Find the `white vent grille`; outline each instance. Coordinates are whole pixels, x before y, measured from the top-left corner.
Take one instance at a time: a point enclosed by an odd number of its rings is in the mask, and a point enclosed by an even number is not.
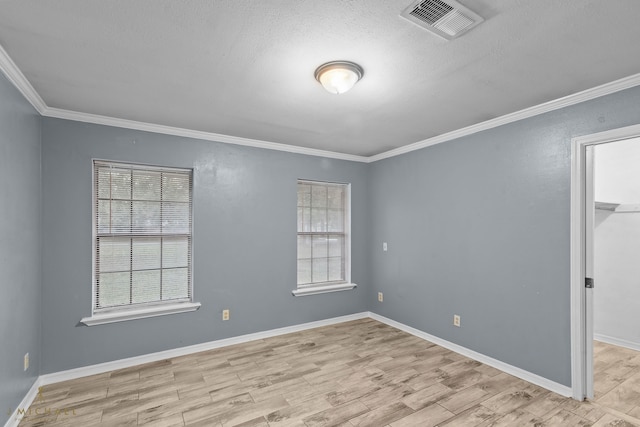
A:
[[[440,0],[427,0],[425,1],[421,1],[419,5],[412,8],[410,14],[423,21],[428,24],[432,25],[442,18],[454,8]]]
[[[418,25],[447,40],[458,37],[483,21],[483,18],[456,1],[452,0],[419,0],[414,2],[401,13],[401,16]]]

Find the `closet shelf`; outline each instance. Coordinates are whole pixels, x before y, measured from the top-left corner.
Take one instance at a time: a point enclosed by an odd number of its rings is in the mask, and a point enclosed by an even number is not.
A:
[[[611,211],[616,211],[616,210],[620,205],[621,204],[614,203],[600,202],[596,201],[595,204],[595,209]]]
[[[595,209],[604,210],[610,211],[618,213],[627,213],[640,212],[640,204],[623,204],[613,203],[601,202],[595,201]]]

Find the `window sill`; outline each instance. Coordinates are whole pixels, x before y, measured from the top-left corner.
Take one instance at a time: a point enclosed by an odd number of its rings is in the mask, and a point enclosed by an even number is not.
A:
[[[81,318],[80,323],[89,326],[119,322],[165,315],[194,311],[200,309],[201,303],[176,303],[152,307],[148,307],[132,310],[126,310],[108,313],[96,314],[90,317]]]
[[[341,283],[339,284],[334,284],[322,286],[315,286],[306,288],[296,289],[292,291],[292,294],[297,297],[300,296],[305,296],[325,293],[342,291],[351,290],[357,287],[357,285],[353,283]]]

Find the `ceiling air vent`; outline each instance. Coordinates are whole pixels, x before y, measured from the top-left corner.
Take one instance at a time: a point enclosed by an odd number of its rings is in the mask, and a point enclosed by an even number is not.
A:
[[[441,0],[419,0],[414,2],[401,13],[402,17],[422,27],[447,40],[458,37],[483,21],[484,19],[456,1],[452,0],[443,1]]]

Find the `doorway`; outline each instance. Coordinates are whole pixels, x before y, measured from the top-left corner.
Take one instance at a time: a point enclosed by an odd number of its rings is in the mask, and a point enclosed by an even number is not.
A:
[[[615,209],[615,204],[594,199],[595,190],[594,183],[594,148],[598,145],[640,137],[640,125],[610,131],[578,137],[572,140],[571,190],[571,323],[572,345],[572,390],[574,399],[594,398],[594,291],[591,280],[594,276],[594,229],[596,218],[594,207],[597,201],[602,209]]]
[[[635,418],[640,418],[640,330],[638,327],[640,311],[640,287],[638,281],[640,270],[638,259],[640,252],[640,141],[639,137],[594,146],[594,198],[595,202],[593,240],[594,254],[594,275],[595,283],[593,305],[594,329],[594,396],[593,401]]]

